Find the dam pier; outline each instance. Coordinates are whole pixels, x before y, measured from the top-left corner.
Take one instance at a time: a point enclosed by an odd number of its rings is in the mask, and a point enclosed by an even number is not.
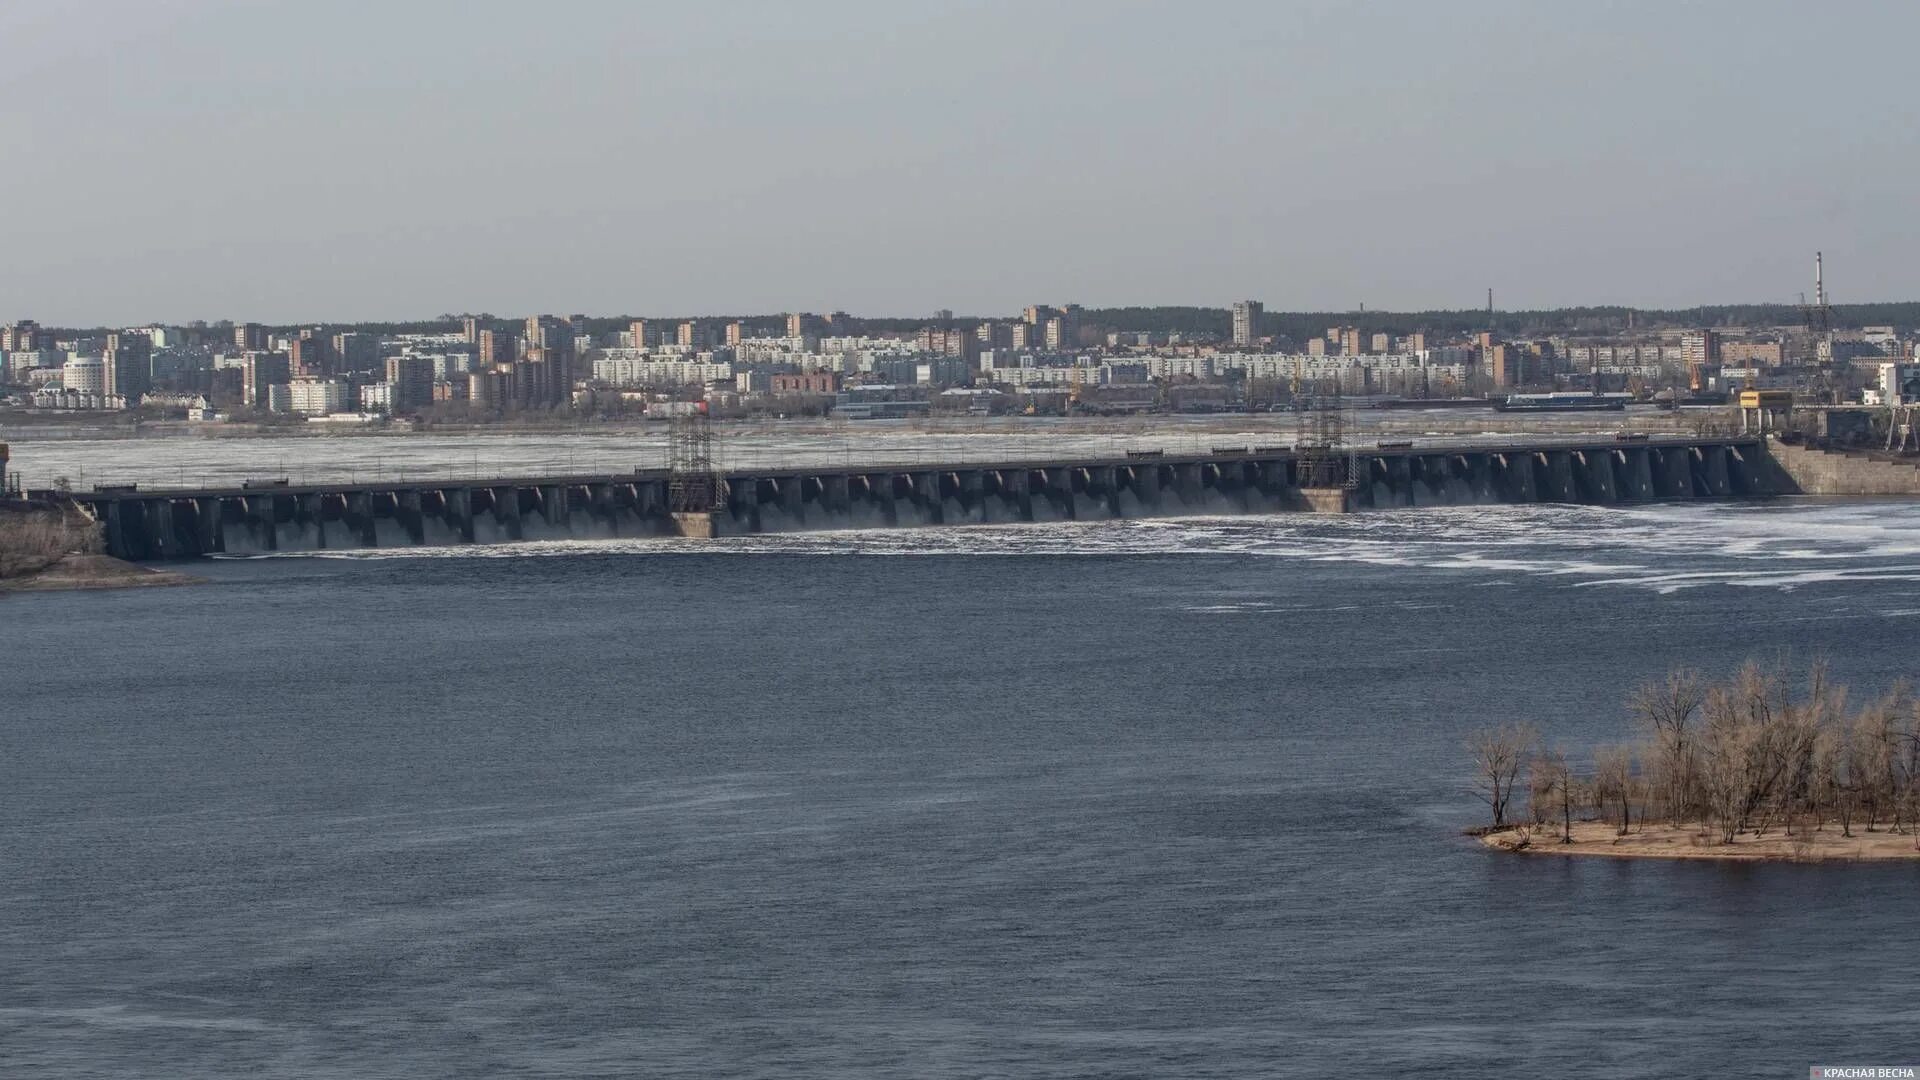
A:
[[[277,478],[195,488],[100,485],[91,491],[31,493],[71,499],[102,523],[108,553],[130,560],[185,559],[217,554],[500,543],[526,540],[639,536],[727,536],[786,531],[1091,520],[1163,516],[1313,512],[1488,503],[1607,504],[1788,495],[1798,490],[1758,436],[1697,438],[1635,435],[1526,443],[1393,444],[1343,449],[1342,482],[1333,486],[1298,447],[1216,447],[1205,453],[1136,451],[1117,456],[959,463],[869,463],[716,471],[710,512],[676,505],[671,470],[446,480],[292,483]]]

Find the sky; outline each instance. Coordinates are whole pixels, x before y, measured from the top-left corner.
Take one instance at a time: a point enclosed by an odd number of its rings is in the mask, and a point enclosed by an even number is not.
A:
[[[427,318],[446,312],[708,315],[844,309],[862,315],[1009,314],[1030,303],[1213,305],[1251,297],[1278,311],[1480,307],[1490,286],[1500,308],[1798,301],[1820,248],[1837,302],[1920,298],[1920,3],[1900,2],[1403,2],[748,0],[648,3],[625,0],[300,0],[8,0],[0,6],[1,318],[83,326],[226,319],[282,323]]]

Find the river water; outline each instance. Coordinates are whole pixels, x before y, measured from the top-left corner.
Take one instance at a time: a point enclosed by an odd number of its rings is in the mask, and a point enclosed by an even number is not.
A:
[[[1720,672],[1751,656],[1794,665],[1821,653],[1863,695],[1912,672],[1920,605],[1920,507],[1785,501],[1621,509],[1542,506],[750,537],[716,542],[620,541],[210,561],[197,588],[0,598],[0,1075],[43,1077],[1061,1077],[1801,1075],[1808,1064],[1913,1060],[1920,994],[1910,937],[1920,913],[1920,866],[1724,865],[1524,858],[1488,853],[1459,834],[1483,812],[1467,792],[1463,733],[1501,720],[1531,720],[1576,753],[1626,734],[1626,690],[1680,662]]]

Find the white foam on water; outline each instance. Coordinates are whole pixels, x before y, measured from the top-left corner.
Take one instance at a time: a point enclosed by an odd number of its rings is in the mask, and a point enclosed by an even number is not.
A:
[[[1920,582],[1920,505],[1782,500],[1762,504],[1680,504],[1626,508],[1544,505],[1419,508],[1334,516],[1299,514],[1215,516],[755,534],[706,540],[655,537],[535,539],[513,544],[258,553],[239,557],[367,560],[546,558],[593,556],[656,557],[686,555],[1097,557],[1208,555],[1491,577],[1474,585],[1512,584],[1513,575],[1569,579],[1572,585],[1646,589],[1662,595],[1711,585],[1793,589],[1827,584]],[[1249,610],[1237,603],[1190,610],[1223,613]]]

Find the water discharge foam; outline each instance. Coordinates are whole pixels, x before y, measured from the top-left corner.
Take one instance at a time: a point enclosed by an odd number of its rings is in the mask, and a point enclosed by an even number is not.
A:
[[[273,553],[278,557],[319,557],[367,560],[544,558],[589,555],[664,556],[701,553],[714,555],[1088,557],[1214,555],[1341,563],[1492,578],[1471,583],[1496,585],[1503,573],[1571,579],[1571,585],[1642,588],[1661,593],[1716,585],[1794,589],[1841,581],[1920,581],[1920,543],[1906,539],[1920,529],[1920,508],[1905,504],[1835,504],[1808,501],[1758,507],[1682,505],[1621,509],[1550,505],[1459,507],[1393,511],[1334,518],[1297,515],[1167,518],[1085,522],[1058,519],[1034,524],[892,529],[870,519],[871,528],[824,532],[782,531],[789,524],[774,517],[764,534],[697,542],[668,538],[589,538],[558,527],[544,527],[512,546],[460,545]]]

